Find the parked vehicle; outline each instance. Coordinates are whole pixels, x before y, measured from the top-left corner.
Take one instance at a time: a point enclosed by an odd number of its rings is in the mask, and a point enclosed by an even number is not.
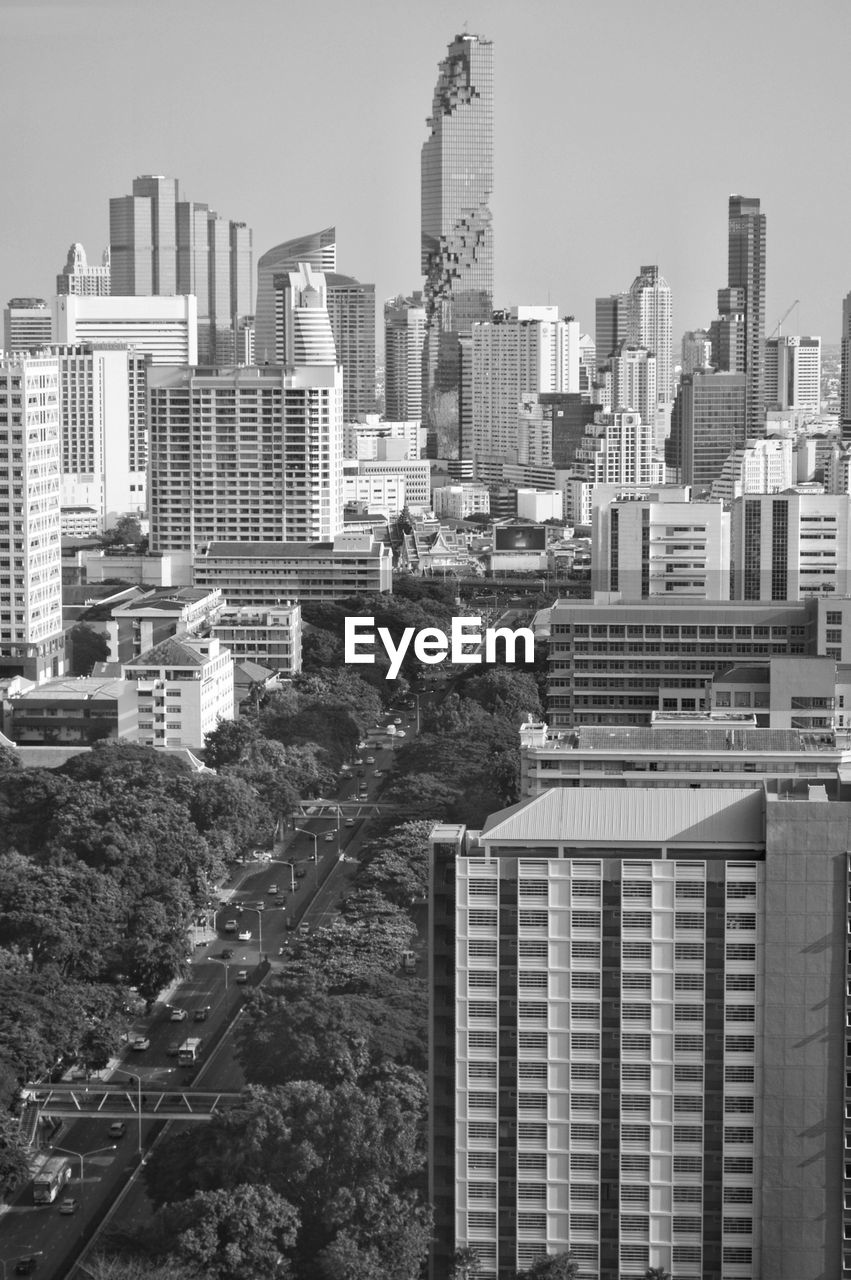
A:
[[[38,1204],[52,1204],[71,1178],[71,1164],[68,1158],[60,1156],[55,1156],[48,1159],[33,1179],[33,1203]]]

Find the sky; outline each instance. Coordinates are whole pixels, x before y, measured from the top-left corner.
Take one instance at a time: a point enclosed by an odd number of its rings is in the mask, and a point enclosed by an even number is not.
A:
[[[760,197],[767,220],[767,333],[797,298],[782,332],[839,337],[842,297],[851,290],[851,168],[844,130],[851,105],[851,4],[844,0],[535,0],[169,0],[0,0],[0,156],[0,306],[13,296],[50,296],[71,244],[80,241],[95,264],[108,240],[108,204],[144,172],[178,177],[181,198],[205,201],[220,214],[253,227],[255,258],[280,241],[336,224],[338,270],[375,284],[378,301],[420,287],[420,158],[439,62],[455,34],[466,29],[495,43],[494,306],[554,302],[593,335],[595,296],[626,290],[642,264],[656,262],[672,288],[674,339],[714,318],[716,290],[726,283],[726,218],[729,193]]]

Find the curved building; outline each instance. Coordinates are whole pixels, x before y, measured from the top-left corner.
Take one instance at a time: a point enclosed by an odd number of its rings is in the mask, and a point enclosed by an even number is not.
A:
[[[282,293],[276,291],[274,282],[276,277],[299,271],[299,263],[305,263],[318,272],[336,272],[336,228],[332,226],[320,231],[286,241],[268,251],[259,258],[255,315],[255,359],[258,364],[282,363],[283,353],[276,354],[276,297],[280,306],[283,300]]]

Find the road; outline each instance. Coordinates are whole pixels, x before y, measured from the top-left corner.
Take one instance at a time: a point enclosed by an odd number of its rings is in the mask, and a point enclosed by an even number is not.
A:
[[[118,1068],[105,1074],[114,1081],[127,1078],[127,1132],[117,1143],[110,1140],[107,1120],[83,1119],[63,1123],[52,1149],[55,1154],[82,1153],[85,1178],[81,1183],[79,1155],[71,1155],[72,1178],[53,1206],[34,1206],[31,1185],[25,1186],[0,1215],[0,1273],[12,1277],[16,1260],[29,1253],[40,1252],[37,1275],[43,1280],[63,1280],[69,1273],[69,1259],[93,1223],[138,1167],[139,1129],[134,1107],[139,1090],[182,1086],[234,1090],[244,1084],[229,1032],[212,1059],[191,1070],[176,1065],[176,1047],[190,1035],[212,1041],[241,1003],[246,987],[239,980],[240,969],[251,973],[265,953],[273,969],[284,964],[293,924],[306,919],[312,930],[330,922],[357,871],[359,850],[370,835],[367,818],[355,817],[348,826],[346,813],[341,817],[308,815],[286,832],[273,861],[256,861],[233,869],[231,880],[220,887],[219,897],[228,901],[215,915],[216,936],[194,948],[187,977],[154,1007],[150,1018],[138,1017],[128,1031],[129,1039],[144,1035],[151,1042],[145,1051],[124,1050]],[[365,735],[366,747],[358,751],[357,761],[343,779],[335,799],[350,804],[366,791],[365,805],[374,804],[393,761],[393,750],[417,730],[413,711],[398,711],[405,739],[374,728]],[[109,1226],[125,1229],[143,1224],[153,1211],[137,1175],[113,1215]],[[146,1150],[153,1133],[162,1130],[155,1120],[142,1120],[141,1145]],[[76,1198],[81,1204],[75,1215],[61,1216],[58,1201],[65,1196]],[[229,919],[237,922],[237,933],[226,932],[224,926]],[[185,1011],[185,1019],[172,1021],[172,1010]],[[204,1022],[193,1019],[199,1010],[206,1010]],[[247,931],[251,937],[241,941],[236,934]]]

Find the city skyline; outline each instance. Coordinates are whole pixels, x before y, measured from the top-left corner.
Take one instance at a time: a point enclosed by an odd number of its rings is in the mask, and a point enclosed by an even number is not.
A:
[[[496,307],[552,301],[593,333],[595,297],[628,288],[638,262],[655,262],[672,287],[674,349],[684,330],[709,325],[725,267],[724,208],[733,191],[758,197],[772,227],[767,264],[766,333],[796,296],[801,301],[783,328],[837,342],[850,269],[842,263],[844,175],[836,170],[829,123],[843,114],[842,52],[851,16],[839,0],[824,0],[806,14],[786,3],[737,7],[725,1],[711,15],[658,1],[637,11],[615,0],[593,15],[608,39],[595,45],[594,28],[552,3],[534,3],[521,14],[509,5],[416,5],[404,14],[384,3],[349,7],[332,10],[318,65],[332,90],[314,94],[317,63],[290,59],[286,78],[273,73],[278,49],[311,41],[310,19],[259,0],[249,0],[235,29],[222,3],[184,5],[155,0],[143,10],[129,0],[23,4],[5,0],[1,95],[10,121],[27,91],[34,53],[40,69],[40,120],[55,119],[68,70],[110,43],[97,75],[75,81],[74,115],[93,124],[92,147],[70,149],[62,132],[36,123],[7,135],[7,162],[17,177],[15,204],[7,208],[0,245],[0,289],[4,296],[49,296],[72,242],[81,242],[94,262],[108,241],[106,200],[135,174],[162,173],[178,177],[187,196],[244,218],[255,230],[255,257],[310,228],[337,224],[340,261],[360,280],[375,281],[377,301],[420,288],[419,160],[436,67],[451,40],[465,29],[493,42],[495,67],[495,178],[493,208]],[[644,125],[658,129],[653,166],[622,125],[636,122],[630,77],[650,60],[660,73],[641,80]],[[803,150],[832,197],[813,217],[813,190],[788,183],[785,156]],[[278,163],[270,165],[257,122],[280,120],[308,100],[297,129],[279,139]],[[228,56],[227,94],[206,69]],[[794,66],[794,95],[788,97],[780,69]],[[765,128],[741,129],[744,113],[765,121]],[[578,39],[606,56],[580,57]],[[45,198],[45,172],[63,199]],[[124,94],[125,110],[104,109]],[[352,48],[358,47],[358,75],[352,75]],[[292,181],[310,168],[311,182]]]

